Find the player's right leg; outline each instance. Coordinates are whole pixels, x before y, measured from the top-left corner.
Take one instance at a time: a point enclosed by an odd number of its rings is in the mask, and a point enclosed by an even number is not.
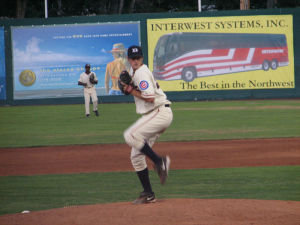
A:
[[[145,155],[151,159],[155,165],[155,168],[157,172],[161,182],[161,184],[165,184],[167,178],[170,165],[170,158],[167,156],[163,157],[157,154],[151,147],[156,139],[158,138],[159,134],[163,132],[171,123],[173,117],[172,112],[168,111],[165,113],[160,113],[164,110],[162,109],[155,111],[140,118],[140,119],[124,132],[124,137],[128,145],[132,146],[132,147]],[[133,164],[136,159],[133,158],[132,160]]]
[[[91,95],[93,106],[93,111],[97,117],[98,115],[99,117],[98,108],[98,99],[97,95],[96,90],[92,90]]]
[[[139,197],[132,203],[137,204],[151,203],[155,202],[155,195],[152,189],[149,176],[149,172],[147,166],[145,158],[145,155],[140,152],[140,151],[133,148],[132,147],[131,154],[131,160],[132,164],[141,183],[144,190],[140,193]]]
[[[141,150],[145,144],[145,141],[151,140],[152,143],[147,143],[151,146],[158,137],[162,133],[168,128],[172,121],[173,115],[169,108],[165,112],[163,108],[159,108],[148,114],[144,115],[140,118],[131,126],[124,132],[124,139],[128,145],[137,149]]]
[[[154,163],[154,168],[158,175],[160,179],[161,184],[164,185],[168,176],[168,174],[170,166],[171,161],[169,156],[160,156],[156,154],[153,150],[148,144],[147,141],[140,151],[150,158]]]
[[[138,198],[133,201],[134,204],[143,204],[152,203],[156,202],[155,194],[152,192],[153,193],[143,192],[145,191],[141,192]]]
[[[87,90],[84,90],[84,94],[85,104],[85,113],[88,118],[90,114],[89,103],[90,105],[90,95]]]

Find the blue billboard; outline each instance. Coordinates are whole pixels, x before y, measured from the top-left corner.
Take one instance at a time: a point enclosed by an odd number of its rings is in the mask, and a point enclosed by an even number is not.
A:
[[[6,98],[6,81],[5,64],[5,52],[4,35],[4,27],[0,27],[0,100],[5,100]]]
[[[107,95],[108,93],[105,87],[105,80],[107,64],[113,61],[115,56],[113,54],[117,49],[120,53],[122,48],[114,49],[114,46],[123,47],[122,52],[125,53],[127,48],[131,45],[140,45],[140,26],[139,22],[127,22],[129,23],[82,24],[20,27],[12,27],[12,37],[14,92],[14,99],[58,98],[83,96],[82,87],[77,85],[80,74],[84,71],[85,64],[90,64],[92,71],[96,73],[99,81],[96,89],[98,95]],[[123,60],[125,65],[126,54],[123,54]]]

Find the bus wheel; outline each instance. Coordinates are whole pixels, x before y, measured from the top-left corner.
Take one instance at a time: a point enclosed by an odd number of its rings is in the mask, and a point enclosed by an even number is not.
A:
[[[271,62],[271,66],[270,67],[274,70],[276,70],[278,66],[278,63],[276,59],[273,59]]]
[[[186,67],[188,68],[184,68],[182,72],[182,79],[187,82],[189,82],[193,81],[196,76],[196,69],[193,67]]]
[[[264,60],[266,61],[263,61],[262,65],[262,69],[265,71],[268,71],[270,67],[270,64],[268,60]]]

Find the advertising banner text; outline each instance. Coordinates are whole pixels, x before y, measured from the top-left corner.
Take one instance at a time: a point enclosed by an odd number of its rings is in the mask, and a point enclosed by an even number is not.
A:
[[[262,89],[295,88],[294,74],[293,19],[292,15],[270,15],[264,16],[209,17],[187,18],[157,19],[151,19],[147,20],[148,43],[148,51],[149,67],[162,88],[166,91],[190,91],[213,90]]]

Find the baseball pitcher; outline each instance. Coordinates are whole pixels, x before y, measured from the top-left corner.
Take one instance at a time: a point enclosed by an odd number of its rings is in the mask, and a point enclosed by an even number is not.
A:
[[[128,48],[128,60],[131,66],[130,73],[124,71],[120,74],[119,81],[119,88],[124,94],[128,95],[130,94],[134,96],[136,107],[136,112],[142,116],[124,132],[124,137],[126,142],[131,148],[131,162],[144,189],[139,197],[132,203],[139,204],[155,202],[155,196],[150,183],[149,175],[145,157],[150,158],[160,179],[161,184],[165,184],[168,174],[170,163],[170,158],[167,156],[161,156],[152,150],[152,146],[157,139],[170,125],[173,118],[173,114],[170,106],[171,102],[167,98],[165,94],[154,79],[152,72],[148,69],[147,65],[143,64],[143,57],[142,48],[139,46],[132,46]]]

